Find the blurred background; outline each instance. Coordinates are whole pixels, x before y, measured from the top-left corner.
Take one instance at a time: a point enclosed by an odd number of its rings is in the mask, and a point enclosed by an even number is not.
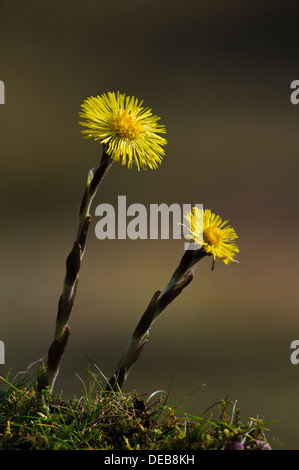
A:
[[[128,378],[124,391],[137,390],[141,395],[168,388],[174,371],[174,382],[170,398],[194,415],[225,397],[238,402],[242,420],[259,417],[271,422],[268,437],[277,437],[282,444],[281,449],[299,449],[299,367],[290,362],[290,343],[299,337],[298,286],[298,181],[299,107],[290,103],[291,81],[299,79],[298,42],[298,2],[243,1],[229,0],[225,2],[136,0],[103,2],[98,0],[29,2],[0,0],[0,78],[5,84],[5,105],[0,105],[1,203],[1,309],[0,338],[5,344],[5,365],[0,365],[0,375],[4,377],[10,371],[10,378],[46,354],[53,337],[58,302],[65,272],[65,259],[73,244],[77,222],[76,218],[88,171],[99,163],[101,144],[83,138],[77,117],[81,104],[86,97],[117,90],[140,98],[166,126],[168,143],[163,163],[157,171],[139,172],[115,163],[100,188],[92,208],[103,202],[116,205],[118,195],[126,195],[128,203],[202,204],[229,221],[239,235],[239,263],[228,266],[218,262],[213,273],[209,259],[203,260],[196,268],[194,280],[153,325],[149,342]],[[71,337],[54,390],[69,398],[83,395],[82,381],[87,384],[89,357],[108,377],[112,374],[135,326],[154,292],[166,286],[184,251],[181,240],[97,240],[94,229],[97,219],[93,216],[76,299],[70,320]],[[201,386],[189,399],[184,398]]]

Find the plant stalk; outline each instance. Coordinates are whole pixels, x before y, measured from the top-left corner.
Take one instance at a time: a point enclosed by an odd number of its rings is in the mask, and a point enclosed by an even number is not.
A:
[[[59,369],[61,361],[66,348],[70,333],[68,322],[73,306],[75,298],[77,286],[79,281],[79,271],[86,247],[88,231],[91,219],[90,208],[99,186],[106,173],[107,173],[113,162],[106,152],[105,146],[103,146],[103,152],[100,164],[95,171],[91,170],[88,175],[87,184],[80,206],[78,214],[78,224],[76,238],[71,251],[66,260],[66,272],[64,280],[62,293],[59,300],[54,339],[49,349],[46,366],[41,362],[38,372],[38,389],[39,391],[48,386],[52,392]]]
[[[116,370],[107,384],[106,391],[109,391],[122,388],[126,380],[131,369],[136,362],[149,339],[150,329],[153,324],[159,316],[166,308],[183,290],[193,280],[193,273],[190,272],[197,262],[209,254],[202,249],[196,250],[187,250],[183,256],[171,279],[163,293],[160,291],[155,292],[145,312],[141,318],[131,337],[119,363]]]

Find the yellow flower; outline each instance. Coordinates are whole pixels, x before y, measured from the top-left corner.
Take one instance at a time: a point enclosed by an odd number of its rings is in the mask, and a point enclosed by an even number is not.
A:
[[[235,256],[239,251],[238,246],[233,242],[238,237],[234,229],[228,225],[225,227],[228,221],[222,221],[221,217],[212,213],[210,209],[202,211],[197,207],[193,207],[191,211],[186,214],[185,218],[188,223],[187,230],[191,233],[187,233],[186,238],[196,243],[208,253],[213,254],[214,260],[220,259],[227,265],[233,261]]]
[[[165,145],[167,141],[156,133],[166,133],[165,126],[156,124],[160,118],[152,115],[151,109],[142,107],[142,100],[139,104],[137,98],[118,93],[109,92],[100,96],[87,98],[81,106],[83,112],[79,112],[79,116],[86,119],[86,122],[79,122],[80,125],[88,127],[83,132],[86,138],[93,138],[107,145],[107,152],[114,161],[120,161],[124,165],[128,164],[128,168],[132,168],[133,163],[137,165],[138,170],[148,167],[155,170],[162,159],[165,153],[161,146]]]

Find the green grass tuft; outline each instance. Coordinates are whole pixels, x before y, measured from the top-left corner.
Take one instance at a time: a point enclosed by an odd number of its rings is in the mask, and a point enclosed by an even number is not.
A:
[[[169,401],[169,392],[158,391],[151,394],[146,401],[136,393],[106,392],[100,386],[100,393],[94,397],[90,383],[81,399],[66,400],[60,395],[54,396],[47,390],[40,395],[36,393],[35,381],[29,386],[21,383],[14,385],[3,378],[5,388],[0,391],[0,450],[77,450],[82,449],[117,450],[222,450],[242,444],[244,449],[249,450],[264,448],[266,440],[265,434],[266,424],[258,419],[251,419],[243,425],[240,419],[240,411],[236,406],[236,402],[221,400],[210,407],[198,417],[188,414],[178,405]],[[212,410],[217,411],[216,417]]]

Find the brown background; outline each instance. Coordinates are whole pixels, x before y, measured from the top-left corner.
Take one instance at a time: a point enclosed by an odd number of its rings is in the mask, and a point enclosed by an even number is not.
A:
[[[238,400],[244,422],[250,416],[279,421],[269,425],[270,435],[278,437],[286,449],[299,449],[299,367],[290,363],[290,341],[299,338],[298,285],[298,178],[299,108],[290,103],[290,82],[299,78],[297,2],[243,1],[121,1],[49,2],[2,1],[0,5],[0,78],[5,83],[6,103],[0,107],[1,201],[1,315],[0,338],[6,346],[6,364],[0,366],[2,377],[11,369],[11,377],[45,354],[53,336],[57,305],[63,281],[65,259],[72,245],[76,227],[76,215],[88,171],[97,164],[100,154],[100,144],[83,139],[78,122],[79,106],[86,97],[116,90],[137,96],[159,116],[167,128],[166,157],[158,171],[137,172],[115,164],[101,187],[93,206],[105,202],[116,205],[118,195],[126,195],[128,203],[201,203],[230,221],[239,235],[240,263],[227,267],[219,262],[211,273],[209,260],[202,261],[196,270],[194,281],[153,326],[149,343],[129,377],[124,391],[135,389],[141,394],[168,388],[174,368],[174,384],[170,399],[180,404],[186,411],[196,414],[228,395],[232,401]],[[100,241],[94,236],[95,217],[92,224],[74,309],[70,320],[71,338],[56,385],[56,392],[63,390],[66,397],[81,396],[83,387],[76,373],[87,383],[88,355],[108,377],[113,371],[133,329],[155,290],[165,287],[183,252],[182,241],[128,240]],[[207,384],[187,401],[183,398],[202,384]]]

